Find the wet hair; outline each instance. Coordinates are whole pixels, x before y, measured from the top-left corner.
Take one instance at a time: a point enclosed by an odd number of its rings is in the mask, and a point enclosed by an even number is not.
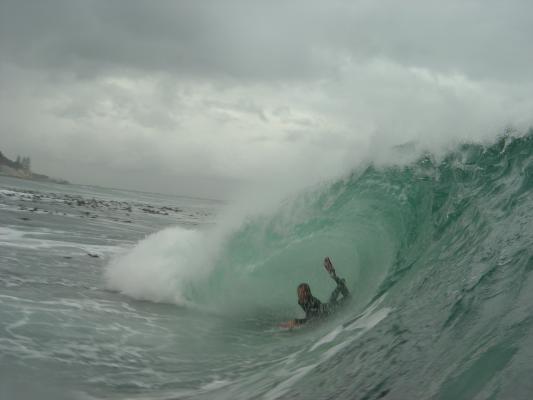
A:
[[[310,287],[307,283],[300,283],[302,284],[298,285],[297,291],[298,297],[298,304],[302,305],[309,301],[310,298],[312,298]],[[301,295],[301,291],[303,296],[303,299]]]
[[[302,283],[298,285],[297,290],[298,294],[302,290],[307,293],[310,294],[311,294],[310,286],[306,283]]]

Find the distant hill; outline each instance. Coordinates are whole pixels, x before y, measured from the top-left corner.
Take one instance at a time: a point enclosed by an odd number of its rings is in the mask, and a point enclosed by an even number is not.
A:
[[[22,159],[19,155],[15,161],[8,158],[0,151],[0,175],[4,175],[18,178],[57,183],[68,184],[69,182],[65,180],[51,178],[45,175],[32,172],[31,169],[31,161],[29,157],[23,157]]]

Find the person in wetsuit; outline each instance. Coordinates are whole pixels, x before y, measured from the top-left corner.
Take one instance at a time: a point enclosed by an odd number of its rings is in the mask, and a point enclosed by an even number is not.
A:
[[[302,283],[297,287],[298,303],[302,308],[306,314],[305,318],[299,319],[294,319],[280,325],[281,327],[288,328],[293,328],[327,315],[331,313],[340,305],[350,298],[350,293],[346,286],[345,280],[337,277],[335,270],[329,257],[326,257],[324,261],[324,267],[338,286],[332,292],[328,303],[323,303],[312,295],[310,287],[307,283]],[[343,297],[339,301],[338,298],[341,293]]]

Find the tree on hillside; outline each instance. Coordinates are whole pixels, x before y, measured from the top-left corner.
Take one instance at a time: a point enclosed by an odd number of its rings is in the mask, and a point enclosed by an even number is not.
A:
[[[30,171],[31,167],[31,161],[29,157],[23,157],[21,163],[22,169],[26,171]]]

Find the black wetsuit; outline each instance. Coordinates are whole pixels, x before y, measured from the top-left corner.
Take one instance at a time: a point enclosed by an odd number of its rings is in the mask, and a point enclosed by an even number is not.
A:
[[[311,295],[307,301],[299,304],[306,313],[306,317],[302,319],[295,319],[296,324],[303,324],[310,321],[327,315],[334,311],[335,308],[345,302],[350,296],[350,294],[346,286],[344,279],[341,279],[334,275],[333,278],[337,284],[337,287],[332,292],[328,303],[323,303],[315,297]],[[341,292],[343,296],[340,300],[336,300]]]

